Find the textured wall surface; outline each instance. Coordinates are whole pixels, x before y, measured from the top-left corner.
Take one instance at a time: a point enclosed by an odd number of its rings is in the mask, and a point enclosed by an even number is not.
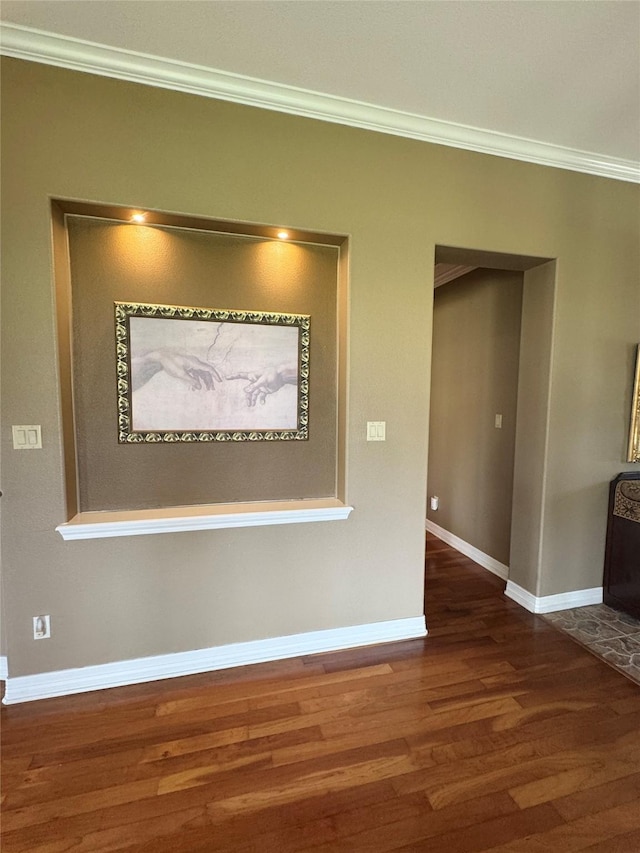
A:
[[[181,229],[152,228],[83,217],[68,219],[73,300],[74,406],[81,511],[94,511],[231,502],[326,497],[336,495],[336,348],[338,248],[329,246],[301,245]],[[117,301],[309,315],[311,382],[309,439],[304,441],[231,442],[120,445],[117,440],[117,399],[114,334],[114,305]],[[246,357],[233,352],[239,346],[227,324],[215,353],[222,375],[232,375],[235,369],[246,368]],[[194,392],[174,379],[186,408],[192,400],[214,413],[223,385],[214,380],[214,389]],[[283,393],[296,401],[292,385],[248,410],[248,415],[267,416]],[[210,330],[197,333],[205,342],[199,357],[212,358],[210,346],[216,339],[218,324],[212,322]],[[171,381],[160,375],[161,388],[172,392]],[[248,382],[240,381],[239,397]],[[257,355],[254,368],[262,366]]]
[[[535,463],[543,473],[541,561],[534,578],[543,595],[601,584],[608,481],[624,469],[634,348],[640,338],[638,186],[626,184],[9,59],[2,66],[3,158],[2,194],[3,584],[9,672],[14,676],[329,628],[418,616],[422,613],[433,266],[436,244],[558,259],[547,437]],[[347,501],[355,507],[348,521],[67,542],[54,529],[66,516],[53,282],[51,198],[69,198],[350,235],[348,422],[345,444]],[[10,424],[41,423],[43,451],[12,452]],[[31,617],[51,613],[53,637],[45,642],[33,642]],[[387,420],[387,442],[366,443],[366,420]]]

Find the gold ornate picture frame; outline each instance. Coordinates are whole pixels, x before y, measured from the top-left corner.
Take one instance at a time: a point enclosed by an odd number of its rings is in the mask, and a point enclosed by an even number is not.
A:
[[[115,307],[118,418],[118,439],[120,443],[134,443],[304,440],[308,438],[309,346],[310,319],[308,315],[268,313],[180,306],[116,302]]]
[[[638,345],[636,353],[636,360],[634,384],[632,398],[630,431],[627,460],[629,462],[640,462],[640,345]]]

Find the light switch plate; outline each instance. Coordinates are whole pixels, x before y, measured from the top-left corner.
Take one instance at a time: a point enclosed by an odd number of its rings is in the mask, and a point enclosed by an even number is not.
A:
[[[386,441],[386,422],[367,422],[367,441]]]
[[[495,416],[495,420],[494,424],[495,428],[500,429],[502,428],[502,421],[503,417],[502,414],[496,414]]]
[[[40,425],[12,425],[13,444],[13,448],[18,450],[21,449],[42,449],[42,434]]]

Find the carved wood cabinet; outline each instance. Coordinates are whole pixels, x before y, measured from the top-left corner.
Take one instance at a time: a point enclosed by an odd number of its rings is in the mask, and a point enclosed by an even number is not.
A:
[[[616,609],[624,611],[640,619],[640,472],[625,472],[611,481],[605,559],[603,593],[604,603]]]

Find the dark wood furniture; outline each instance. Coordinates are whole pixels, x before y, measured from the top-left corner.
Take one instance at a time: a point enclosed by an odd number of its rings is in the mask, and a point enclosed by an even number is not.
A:
[[[627,472],[621,474],[611,482],[604,573],[604,603],[616,609],[624,611],[640,619],[640,472]]]

